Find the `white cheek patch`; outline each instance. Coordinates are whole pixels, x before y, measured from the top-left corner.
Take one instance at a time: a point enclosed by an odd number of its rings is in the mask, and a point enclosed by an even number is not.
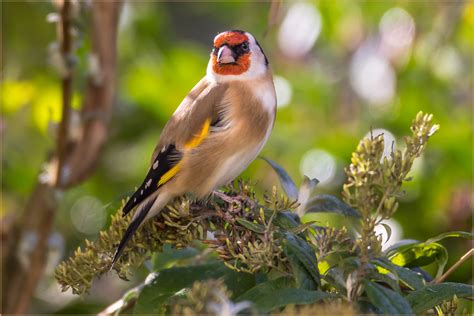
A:
[[[212,66],[212,57],[208,64],[206,76],[211,82],[225,82],[237,80],[243,80],[256,79],[266,74],[268,69],[265,57],[259,46],[257,44],[255,38],[251,34],[246,32],[246,34],[249,40],[249,45],[251,53],[250,60],[250,65],[249,69],[245,72],[239,75],[220,75],[215,73]]]

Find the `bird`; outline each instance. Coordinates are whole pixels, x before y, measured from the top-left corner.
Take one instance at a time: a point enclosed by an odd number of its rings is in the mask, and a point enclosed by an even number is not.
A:
[[[121,211],[124,216],[137,208],[115,252],[111,267],[112,268],[123,252],[127,243],[141,224],[158,214],[173,198],[189,193],[198,199],[203,199],[222,186],[230,182],[236,177],[257,157],[272,132],[276,115],[276,94],[269,62],[262,48],[253,35],[248,32],[240,30],[228,30],[215,36],[205,76],[197,83],[179,105],[164,127],[152,156],[149,169],[143,182],[131,196]]]

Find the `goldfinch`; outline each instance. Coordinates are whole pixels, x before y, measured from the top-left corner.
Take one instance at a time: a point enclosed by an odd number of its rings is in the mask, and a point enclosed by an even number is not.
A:
[[[276,112],[276,95],[271,72],[267,59],[260,45],[250,33],[238,30],[232,30],[218,34],[214,39],[213,46],[205,77],[199,81],[181,103],[165,126],[152,156],[150,168],[142,184],[131,197],[122,210],[124,216],[137,207],[136,212],[117,249],[112,264],[119,258],[127,242],[143,222],[158,214],[163,207],[173,198],[191,192],[197,199],[202,199],[223,185],[231,181],[243,171],[257,156],[266,142],[273,128]]]

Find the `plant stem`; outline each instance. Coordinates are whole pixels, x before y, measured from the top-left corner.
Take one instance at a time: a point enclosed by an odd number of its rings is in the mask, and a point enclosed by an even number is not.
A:
[[[444,274],[432,281],[432,284],[437,284],[441,283],[453,272],[461,265],[471,257],[474,255],[474,248],[471,248],[468,252],[461,257],[452,267],[447,270]]]

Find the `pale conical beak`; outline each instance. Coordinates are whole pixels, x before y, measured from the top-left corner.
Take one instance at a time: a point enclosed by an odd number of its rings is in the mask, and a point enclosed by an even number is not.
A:
[[[233,51],[226,45],[223,45],[219,50],[217,56],[217,62],[222,64],[233,63],[235,62],[235,59]]]

